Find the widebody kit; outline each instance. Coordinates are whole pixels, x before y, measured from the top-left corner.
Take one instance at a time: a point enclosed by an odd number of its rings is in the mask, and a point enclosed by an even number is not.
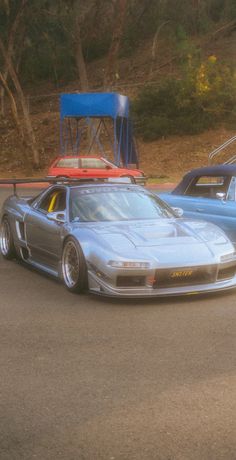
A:
[[[2,209],[1,216],[0,248],[3,256],[7,259],[18,257],[28,264],[61,279],[70,291],[81,292],[87,289],[91,292],[98,294],[119,297],[153,297],[225,290],[236,287],[236,256],[234,247],[222,230],[210,223],[178,217],[177,213],[158,197],[142,187],[131,183],[80,182],[62,181],[48,187],[36,197],[21,198],[15,194],[6,199]]]

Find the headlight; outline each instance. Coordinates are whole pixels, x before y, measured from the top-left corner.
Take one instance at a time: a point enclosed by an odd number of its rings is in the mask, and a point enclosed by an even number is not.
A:
[[[222,261],[220,262],[227,262],[233,260],[235,260],[236,258],[236,251],[233,252],[222,256],[221,256],[220,260]]]
[[[126,261],[116,261],[110,260],[108,263],[109,266],[116,268],[135,268],[146,269],[150,268],[150,264],[147,262]]]

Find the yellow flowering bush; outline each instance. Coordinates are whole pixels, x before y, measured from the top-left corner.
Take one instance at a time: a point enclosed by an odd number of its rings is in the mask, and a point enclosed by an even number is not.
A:
[[[212,113],[219,114],[227,113],[231,107],[232,109],[235,102],[236,88],[236,82],[235,73],[227,66],[219,62],[215,56],[211,55],[203,62],[199,66],[196,70],[195,79],[195,98],[198,99],[204,110]]]
[[[230,123],[236,120],[236,73],[228,66],[219,62],[216,56],[212,55],[206,59],[196,63],[190,54],[188,55],[187,62],[181,79],[165,79],[158,87],[145,87],[140,93],[133,104],[134,117],[137,122],[137,129],[144,139],[149,140],[153,140],[160,137],[172,134],[197,133],[214,126],[218,123]]]

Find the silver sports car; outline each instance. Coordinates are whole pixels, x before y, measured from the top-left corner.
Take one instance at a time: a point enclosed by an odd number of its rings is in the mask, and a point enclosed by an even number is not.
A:
[[[18,197],[15,193],[4,202],[1,217],[0,247],[3,258],[10,259],[18,257],[27,263],[61,279],[67,288],[73,292],[81,292],[87,289],[91,292],[104,295],[123,297],[151,297],[223,290],[236,287],[236,255],[234,247],[223,231],[214,225],[203,221],[196,221],[178,217],[177,211],[172,209],[158,197],[140,186],[131,183],[75,182],[52,184],[35,198]]]

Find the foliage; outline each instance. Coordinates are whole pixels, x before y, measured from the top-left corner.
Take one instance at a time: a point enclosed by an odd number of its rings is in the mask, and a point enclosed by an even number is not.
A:
[[[236,115],[234,111],[236,100],[236,78],[234,72],[227,66],[219,63],[215,56],[210,56],[208,59],[197,64],[192,62],[191,56],[189,56],[188,68],[183,75],[181,79],[169,79],[164,81],[157,87],[147,87],[142,90],[133,104],[133,110],[136,123],[136,128],[145,140],[153,140],[163,136],[177,134],[195,134],[215,125],[220,122],[232,122],[232,118],[236,120]]]
[[[22,22],[21,34],[14,50],[14,58],[19,68],[20,77],[24,81],[51,80],[57,84],[59,80],[68,81],[76,76],[75,42],[77,37],[76,32],[76,21],[80,21],[84,57],[87,62],[94,60],[107,54],[111,40],[113,28],[114,10],[118,0],[27,0],[27,4]],[[217,24],[221,25],[236,18],[236,0],[129,0],[120,54],[130,56],[143,40],[154,36],[157,31],[164,24],[168,22],[168,26],[162,29],[162,34],[174,38],[178,50],[181,56],[193,52],[189,49],[191,45],[191,37],[213,30]],[[10,26],[23,0],[0,0],[0,35],[6,44],[9,37]],[[2,65],[2,59],[0,55],[0,68]]]

